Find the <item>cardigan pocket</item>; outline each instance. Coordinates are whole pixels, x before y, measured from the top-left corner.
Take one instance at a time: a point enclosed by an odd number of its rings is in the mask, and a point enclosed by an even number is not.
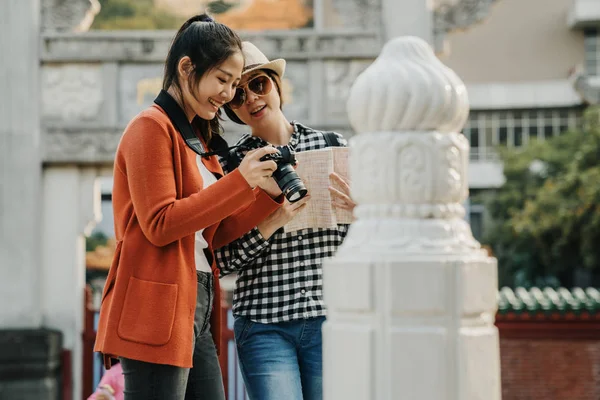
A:
[[[164,345],[170,341],[174,322],[178,290],[178,285],[148,281],[130,277],[120,318],[117,333],[123,339],[138,343],[159,346]]]

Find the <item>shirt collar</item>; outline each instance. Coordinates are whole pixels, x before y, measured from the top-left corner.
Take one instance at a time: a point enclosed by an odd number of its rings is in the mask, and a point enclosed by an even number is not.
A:
[[[294,120],[290,122],[293,127],[293,131],[290,138],[288,145],[294,150],[295,150],[300,140],[301,136],[305,133],[307,128],[298,122]],[[260,137],[254,136],[247,134],[247,136],[239,141],[239,143],[252,148],[257,148],[266,146],[268,143]]]

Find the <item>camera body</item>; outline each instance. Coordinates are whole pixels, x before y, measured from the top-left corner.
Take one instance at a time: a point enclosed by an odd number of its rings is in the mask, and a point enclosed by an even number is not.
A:
[[[287,145],[283,146],[274,146],[278,151],[278,153],[272,153],[264,156],[259,160],[261,161],[274,160],[278,165],[281,163],[288,163],[295,167],[296,163],[295,152],[288,146]]]
[[[305,197],[308,192],[304,184],[297,174],[294,168],[296,164],[295,152],[289,146],[285,146],[276,146],[278,153],[267,154],[259,160],[264,161],[271,160],[276,162],[278,168],[273,172],[273,177],[287,199],[292,203],[300,200]]]

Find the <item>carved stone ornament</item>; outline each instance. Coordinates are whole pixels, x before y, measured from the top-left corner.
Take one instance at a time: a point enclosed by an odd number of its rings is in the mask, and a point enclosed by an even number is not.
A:
[[[349,96],[350,89],[358,76],[371,64],[371,60],[356,59],[352,60],[328,60],[324,62],[325,74],[325,91],[326,95],[325,102],[326,115],[328,120],[345,121],[347,117],[345,108],[345,104]]]
[[[434,13],[435,31],[440,32],[447,32],[456,29],[460,29],[468,27],[480,21],[486,17],[494,0],[436,0],[434,3]]]
[[[451,251],[479,249],[479,245],[472,237],[468,224],[452,220],[464,216],[464,204],[468,195],[467,173],[469,144],[467,139],[460,132],[467,119],[469,110],[467,92],[464,84],[457,75],[437,58],[430,47],[421,38],[403,37],[391,41],[384,46],[380,56],[354,81],[347,104],[347,110],[351,123],[358,135],[352,138],[353,154],[360,151],[351,161],[350,168],[353,183],[352,196],[360,204],[355,211],[359,224],[361,219],[388,218],[395,220],[399,218],[436,219],[418,228],[407,225],[393,235],[398,245],[414,246],[419,243],[430,250],[435,246]]]
[[[65,65],[47,65],[42,68],[43,98],[42,106],[43,118],[46,120],[61,121],[72,124],[77,122],[94,120],[98,119],[103,101],[103,93],[101,69],[100,65],[94,64],[67,64]]]
[[[343,28],[358,29],[372,28],[378,26],[381,22],[381,0],[332,0],[332,7]]]
[[[455,73],[441,62],[422,39],[415,37],[402,37],[388,42],[383,48],[379,57],[356,80],[347,104],[347,111],[353,126],[358,133],[420,131],[459,132],[466,122],[469,110],[468,98],[465,85]]]
[[[122,129],[82,128],[65,128],[45,127],[43,138],[43,160],[46,164],[61,163],[91,164],[95,165],[112,167],[117,147],[123,131]]]
[[[42,31],[46,32],[59,31],[71,31],[78,32],[87,31],[93,22],[95,16],[100,10],[100,4],[98,0],[41,0],[42,22]]]
[[[446,33],[458,29],[463,29],[473,25],[483,20],[489,13],[491,6],[495,0],[434,0],[434,29],[435,43],[440,45],[443,43]]]
[[[323,264],[324,295],[328,310],[327,321],[323,329],[324,357],[324,393],[327,398],[353,400],[372,399],[501,400],[498,332],[494,325],[497,288],[497,264],[472,236],[470,226],[464,219],[464,204],[468,195],[467,175],[469,143],[460,132],[468,117],[469,105],[464,83],[435,57],[433,50],[424,40],[414,37],[399,37],[387,42],[378,58],[356,80],[350,91],[347,107],[348,116],[357,135],[350,139],[350,166],[351,196],[358,205],[354,210],[355,219],[336,255]]]

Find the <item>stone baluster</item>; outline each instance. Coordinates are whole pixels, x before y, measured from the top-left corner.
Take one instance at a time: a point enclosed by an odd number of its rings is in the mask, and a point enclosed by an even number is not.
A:
[[[32,399],[58,400],[60,392],[60,359],[62,348],[62,334],[46,324],[42,314],[42,281],[40,249],[42,238],[40,234],[41,216],[41,190],[40,79],[39,44],[40,22],[40,8],[39,0],[0,1],[0,92],[2,96],[0,103],[0,330],[0,399]]]
[[[40,145],[40,98],[39,33],[39,1],[1,1],[0,6],[0,52],[2,59],[0,63],[0,92],[2,96],[0,103],[0,292],[0,329],[13,328],[38,328],[42,322],[40,298],[40,237],[39,233],[40,215],[41,152]]]
[[[497,284],[496,260],[489,257],[473,237],[469,226],[465,221],[463,204],[468,196],[467,174],[469,143],[460,132],[468,116],[469,106],[465,86],[455,73],[440,62],[426,42],[416,37],[400,37],[387,42],[377,60],[355,80],[347,105],[350,120],[357,134],[351,141],[350,170],[352,195],[359,205],[355,211],[356,219],[336,256],[324,264],[324,292],[328,310],[328,319],[324,327],[324,392],[326,400],[499,400],[501,396],[498,334],[494,324]]]

